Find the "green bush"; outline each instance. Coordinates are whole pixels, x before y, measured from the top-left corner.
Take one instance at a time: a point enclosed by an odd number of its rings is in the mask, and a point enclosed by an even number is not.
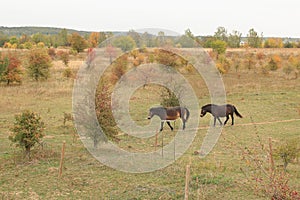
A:
[[[69,67],[68,67],[64,69],[63,73],[63,77],[67,78],[71,78],[75,75],[74,74],[71,68]]]
[[[268,62],[268,68],[272,71],[276,71],[278,68],[278,66],[274,59],[270,58],[272,59]]]
[[[226,52],[227,44],[225,41],[219,40],[214,41],[212,43],[212,47],[213,51],[217,53],[218,55],[223,54]]]
[[[18,115],[15,116],[15,120],[13,128],[11,129],[12,133],[13,134],[9,136],[9,138],[13,143],[17,143],[17,147],[18,146],[25,150],[26,155],[30,158],[30,151],[31,149],[35,144],[40,142],[40,140],[43,136],[44,127],[44,122],[41,121],[41,117],[37,114],[31,111],[25,110],[22,114]]]
[[[174,92],[173,92],[169,89],[168,88],[164,88],[160,96],[161,96],[161,100],[160,104],[164,107],[170,107],[179,106],[180,104],[179,100]]]
[[[282,159],[284,165],[284,169],[286,172],[286,169],[289,163],[293,162],[292,161],[300,156],[300,147],[298,143],[299,140],[289,140],[281,143],[279,147],[276,149],[275,154],[278,157]]]

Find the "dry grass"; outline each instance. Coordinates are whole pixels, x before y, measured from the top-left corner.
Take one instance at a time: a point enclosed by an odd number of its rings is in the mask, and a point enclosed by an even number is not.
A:
[[[280,71],[266,75],[257,70],[239,69],[238,73],[232,68],[223,78],[227,93],[227,101],[237,106],[244,118],[236,120],[236,126],[226,126],[223,131],[218,143],[210,154],[202,160],[196,154],[202,143],[210,117],[201,118],[198,132],[191,146],[185,154],[168,167],[151,173],[135,174],[130,174],[117,171],[101,164],[90,155],[76,135],[73,124],[68,121],[64,127],[64,112],[68,113],[72,112],[72,94],[73,80],[63,78],[62,73],[64,66],[60,61],[56,61],[52,69],[52,76],[48,81],[34,83],[26,78],[21,86],[0,86],[0,175],[0,198],[5,199],[183,199],[185,178],[185,165],[191,162],[190,199],[197,199],[199,195],[201,199],[268,199],[256,193],[245,185],[240,184],[245,178],[239,167],[247,167],[247,162],[242,158],[241,149],[246,147],[254,149],[259,149],[258,133],[262,143],[266,145],[269,137],[273,138],[275,148],[278,143],[286,138],[292,138],[299,139],[299,121],[290,121],[278,123],[276,121],[300,118],[300,79],[285,79]],[[24,160],[20,151],[11,145],[7,138],[16,113],[23,111],[26,108],[40,113],[46,124],[46,135],[44,139],[44,151],[37,151],[33,160]],[[132,118],[141,124],[149,123],[139,118],[147,114],[148,106],[155,103],[158,96],[150,86],[137,91],[131,99],[130,106]],[[147,140],[136,140],[125,135],[121,135],[119,145],[125,149],[138,152],[143,151],[154,150],[154,137]],[[210,102],[206,87],[199,77],[193,75],[189,77],[199,97],[199,106]],[[298,161],[288,165],[288,172],[291,176],[290,185],[300,192],[300,165]],[[63,141],[66,141],[66,152],[62,178],[58,179],[58,172],[60,152]],[[70,63],[71,68],[75,71],[81,66],[83,61],[74,57]],[[165,130],[165,142],[172,139],[174,133]],[[299,54],[299,50],[292,50],[288,49],[283,52]],[[251,125],[252,122],[275,122],[255,125]],[[234,52],[242,53],[250,50],[228,50]],[[274,53],[271,49],[263,50],[265,54]],[[281,165],[280,161],[276,160],[277,165]],[[262,51],[260,48],[251,51]],[[282,53],[279,49],[277,53]],[[148,103],[144,102],[145,98]]]

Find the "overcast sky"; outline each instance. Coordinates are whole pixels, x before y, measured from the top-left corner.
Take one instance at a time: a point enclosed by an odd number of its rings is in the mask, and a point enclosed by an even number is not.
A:
[[[225,27],[230,34],[233,30],[240,31],[245,37],[251,28],[265,36],[272,37],[278,36],[283,37],[300,37],[300,0],[253,0],[249,1],[227,0],[209,0],[205,1],[197,0],[173,1],[165,0],[152,0],[148,1],[138,0],[86,0],[82,1],[56,0],[8,0],[1,1],[0,26],[42,26],[49,27],[70,28],[78,30],[95,31],[124,31],[141,29],[146,28],[159,28],[171,30],[182,34],[188,28],[196,35],[213,35],[219,26]]]

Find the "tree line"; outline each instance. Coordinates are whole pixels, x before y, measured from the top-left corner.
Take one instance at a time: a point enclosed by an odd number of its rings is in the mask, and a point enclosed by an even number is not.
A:
[[[31,35],[23,34],[19,36],[10,36],[0,31],[0,47],[14,49],[31,49],[37,47],[55,47],[53,48],[62,47],[71,47],[75,52],[80,52],[89,47],[95,47],[103,41],[110,36],[110,33],[98,32],[91,32],[93,33],[83,35],[78,32],[69,33],[67,29],[62,29],[59,33],[55,34],[43,34],[39,32]]]
[[[219,26],[212,36],[194,36],[189,28],[187,29],[183,35],[178,37],[168,36],[163,32],[160,32],[156,35],[148,34],[147,32],[143,33],[138,33],[133,30],[127,31],[127,36],[122,37],[118,42],[117,46],[121,47],[125,51],[130,49],[124,49],[124,46],[141,48],[144,47],[153,47],[166,46],[166,45],[175,47],[190,48],[197,46],[197,45],[206,48],[212,48],[215,46],[224,46],[230,48],[250,47],[255,48],[300,48],[300,40],[295,40],[279,38],[264,38],[262,33],[258,33],[252,27],[244,38],[239,31],[234,30],[230,33],[228,33],[227,29]],[[52,47],[56,48],[61,46],[64,47],[71,47],[75,52],[80,52],[87,48],[93,48],[98,46],[102,42],[108,38],[112,37],[115,34],[111,32],[78,32],[74,31],[70,32],[66,29],[62,29],[53,34],[46,34],[39,32],[34,33],[30,35],[25,33],[11,36],[0,29],[0,47],[16,49],[31,49],[37,46]]]
[[[233,48],[247,47],[256,48],[300,48],[300,41],[285,41],[281,38],[270,38],[264,39],[262,34],[258,34],[253,28],[249,30],[246,38],[242,38],[242,34],[238,30],[228,34],[227,30],[223,27],[218,27],[213,36],[200,37],[193,34],[188,28],[183,35],[177,37],[165,35],[162,31],[155,35],[147,33],[138,33],[131,29],[127,34],[120,35],[119,37],[111,37],[115,35],[110,32],[93,32],[82,35],[77,32],[69,33],[67,29],[62,29],[56,34],[49,35],[40,33],[36,33],[29,36],[25,34],[18,37],[13,35],[9,37],[0,33],[0,47],[11,49],[27,49],[24,66],[27,70],[29,77],[37,81],[41,79],[47,79],[49,75],[49,70],[52,59],[60,59],[68,67],[69,55],[81,52],[88,48],[90,50],[96,47],[108,38],[114,38],[109,41],[106,51],[111,57],[115,53],[117,48],[124,52],[128,52],[136,48],[143,49],[149,47],[166,47],[189,48],[197,47],[201,46],[207,48],[211,48],[210,56],[215,60],[218,68],[224,74],[229,67],[230,63],[224,54],[228,47]],[[8,51],[8,53],[0,52],[0,82],[4,82],[8,85],[14,82],[21,83],[22,79],[21,61],[20,57],[12,52]],[[64,73],[65,77],[72,77],[72,71],[67,67]],[[271,68],[277,69],[276,59],[272,59],[270,64]],[[253,58],[249,57],[249,66],[252,65],[251,59]],[[62,47],[66,50],[58,49],[55,47]],[[140,61],[135,60],[137,66]],[[298,64],[295,64],[296,68],[298,69]]]

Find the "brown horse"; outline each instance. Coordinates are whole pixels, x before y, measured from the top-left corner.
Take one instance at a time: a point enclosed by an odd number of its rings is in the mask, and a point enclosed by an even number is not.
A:
[[[173,127],[171,126],[170,121],[174,121],[180,117],[183,123],[183,131],[185,128],[185,124],[187,121],[189,117],[190,113],[188,109],[184,107],[176,106],[178,107],[156,107],[152,108],[149,110],[148,119],[150,119],[155,115],[157,115],[161,120],[161,126],[160,131],[162,131],[163,130],[164,122],[167,122],[168,125],[173,132]]]
[[[229,114],[231,117],[232,121],[232,125],[234,125],[234,118],[233,114],[235,113],[238,117],[242,118],[242,116],[237,110],[235,106],[230,104],[223,105],[207,104],[201,108],[201,117],[206,116],[204,115],[208,112],[211,113],[214,117],[214,127],[216,123],[216,120],[217,118],[221,126],[222,124],[222,123],[219,117],[226,117],[224,124],[225,125],[229,119]]]

